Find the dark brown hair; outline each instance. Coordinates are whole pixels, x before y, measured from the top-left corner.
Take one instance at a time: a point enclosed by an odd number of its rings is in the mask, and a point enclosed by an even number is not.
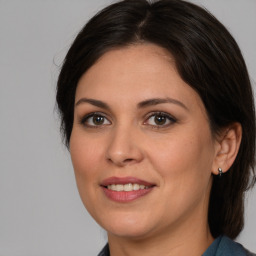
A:
[[[126,46],[137,43],[150,42],[167,49],[174,58],[177,69],[182,79],[199,94],[206,108],[213,134],[217,133],[222,128],[237,121],[242,125],[243,133],[241,145],[236,159],[230,170],[218,181],[214,175],[209,207],[209,224],[212,235],[216,237],[222,234],[235,238],[243,228],[244,214],[244,192],[254,184],[255,178],[254,168],[255,160],[255,114],[252,90],[246,66],[238,45],[224,26],[206,10],[189,2],[178,0],[163,0],[150,2],[145,0],[125,0],[111,5],[100,12],[89,21],[77,36],[66,56],[59,77],[57,87],[57,102],[62,122],[62,131],[68,147],[73,124],[74,101],[77,83],[83,74],[106,52],[114,48]]]

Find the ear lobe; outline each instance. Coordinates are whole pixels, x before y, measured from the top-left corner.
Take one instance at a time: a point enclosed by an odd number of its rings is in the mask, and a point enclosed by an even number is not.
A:
[[[223,173],[227,172],[232,165],[238,153],[241,141],[242,135],[242,129],[241,124],[236,122],[232,124],[225,128],[220,136],[219,135],[218,142],[218,147],[217,147],[215,159],[212,172],[217,175],[218,175],[218,168],[222,169]]]

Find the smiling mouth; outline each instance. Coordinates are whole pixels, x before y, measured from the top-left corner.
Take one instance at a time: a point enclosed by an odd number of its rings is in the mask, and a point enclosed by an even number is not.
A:
[[[128,183],[129,184],[112,184],[107,186],[106,188],[113,191],[125,191],[127,192],[132,191],[136,191],[151,188],[149,187],[153,187],[153,185],[151,186],[144,186],[146,185]]]
[[[101,186],[103,189],[104,193],[107,197],[113,201],[117,202],[121,202],[123,203],[133,201],[141,197],[146,195],[151,192],[156,185],[133,177],[126,177],[122,178],[118,177],[111,177],[105,180],[104,180]]]

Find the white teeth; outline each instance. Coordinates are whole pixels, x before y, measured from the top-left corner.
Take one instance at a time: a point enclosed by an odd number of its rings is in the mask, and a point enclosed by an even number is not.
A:
[[[115,190],[115,185],[109,185],[108,188],[112,190]]]
[[[136,190],[145,189],[149,188],[148,186],[136,184],[129,183],[127,184],[123,184],[125,185],[119,184],[112,184],[107,186],[108,189],[115,191],[128,191],[126,192]]]
[[[125,184],[124,187],[124,191],[132,191],[133,190],[133,186],[130,182],[129,184]]]
[[[133,184],[133,190],[139,190],[140,189],[140,185],[138,184]]]
[[[124,186],[120,184],[116,185],[115,186],[116,191],[123,191],[124,190]]]

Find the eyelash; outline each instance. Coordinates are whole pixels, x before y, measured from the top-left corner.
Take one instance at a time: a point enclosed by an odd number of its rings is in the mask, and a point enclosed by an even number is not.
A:
[[[161,117],[166,118],[164,119],[170,122],[168,124],[158,125],[157,124],[155,125],[147,124],[149,125],[153,128],[155,129],[159,129],[168,127],[173,124],[177,122],[177,119],[170,115],[170,114],[163,112],[152,112],[154,113],[150,113],[147,117],[145,122],[143,123],[145,124],[151,119],[149,118],[155,117],[156,119],[157,115],[159,117]]]
[[[164,112],[155,112],[148,114],[146,117],[146,121],[142,123],[145,125],[148,125],[155,129],[158,129],[165,128],[177,122],[177,119],[172,116],[171,115]],[[103,114],[99,112],[94,112],[88,114],[82,118],[80,118],[82,119],[78,122],[87,128],[101,128],[106,125],[110,125],[111,123],[104,114]],[[157,125],[157,124],[154,125],[146,123],[153,117],[157,118],[156,117],[158,116],[159,117],[165,118],[165,121],[170,121],[168,122],[170,123],[161,125],[162,124]],[[105,122],[107,119],[108,124],[103,124],[105,123],[99,124],[100,125],[94,124],[95,125],[88,124],[88,122],[92,117],[97,117],[105,119],[102,121]],[[93,123],[93,120],[92,121]]]
[[[101,128],[101,127],[106,125],[107,124],[94,125],[88,124],[88,120],[91,118],[96,117],[104,118],[104,122],[106,120],[108,120],[109,123],[111,123],[106,117],[105,115],[99,112],[92,112],[94,113],[90,113],[86,115],[82,118],[80,118],[82,119],[78,122],[87,128]]]

